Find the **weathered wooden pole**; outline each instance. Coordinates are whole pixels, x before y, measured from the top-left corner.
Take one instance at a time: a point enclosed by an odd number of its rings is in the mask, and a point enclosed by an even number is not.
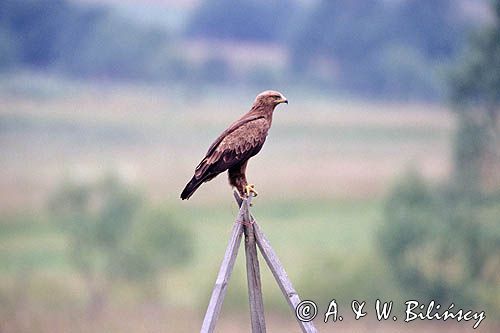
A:
[[[255,237],[260,250],[273,275],[288,303],[293,313],[295,314],[296,308],[301,301],[281,263],[266,237],[261,230],[255,220],[253,224]],[[301,321],[296,317],[300,327],[304,333],[316,333],[317,331],[312,321],[310,322],[305,322]]]
[[[246,262],[247,278],[249,301],[252,333],[265,333],[266,329],[264,311],[260,273],[256,243],[253,224],[249,211],[249,200],[245,200],[241,207],[244,211],[243,219],[244,223],[245,245]]]
[[[200,332],[205,333],[213,332],[220,313],[230,277],[234,266],[244,229],[245,237],[245,245],[247,276],[252,333],[262,333],[266,331],[259,265],[257,251],[257,245],[260,250],[288,303],[294,313],[300,299],[271,245],[250,213],[249,209],[252,197],[243,201],[235,191],[235,198],[240,208],[237,218],[233,226],[231,236],[215,284]],[[303,322],[297,319],[302,331],[306,333],[318,333],[312,322]]]
[[[232,232],[216,281],[209,303],[200,332],[205,333],[209,333],[213,332],[222,307],[223,301],[227,290],[227,286],[232,272],[242,238],[243,226],[241,221],[243,221],[244,207],[239,212],[238,216],[233,226]]]
[[[264,234],[253,217],[249,212],[249,217],[252,222],[252,225],[256,241],[261,253],[270,269],[289,305],[294,314],[297,306],[300,302],[300,299],[291,282],[278,257]],[[303,322],[296,318],[301,328],[304,333],[316,333],[317,331],[313,323],[311,322]],[[235,193],[235,199],[240,207],[244,201]]]

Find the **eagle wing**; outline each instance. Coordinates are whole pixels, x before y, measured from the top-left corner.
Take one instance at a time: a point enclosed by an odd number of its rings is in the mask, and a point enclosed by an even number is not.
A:
[[[271,124],[264,116],[258,115],[247,114],[234,123],[218,137],[208,150],[206,155],[196,168],[194,175],[181,194],[181,199],[188,199],[197,189],[202,184],[212,179],[222,172],[248,160],[251,157],[258,153],[264,144],[269,128]]]
[[[206,155],[195,170],[195,178],[200,179],[205,178],[208,173],[213,176],[207,180],[224,171],[247,160],[259,152],[265,141],[269,127],[268,121],[262,116],[253,116],[255,117],[243,118],[233,124],[232,126],[222,133],[210,147]]]
[[[263,119],[263,116],[256,115],[248,116],[250,115],[245,115],[236,121],[228,128],[212,143],[207,152],[206,155],[207,156],[212,153],[213,153],[214,150],[221,142],[226,136],[242,126],[243,125],[258,119]]]

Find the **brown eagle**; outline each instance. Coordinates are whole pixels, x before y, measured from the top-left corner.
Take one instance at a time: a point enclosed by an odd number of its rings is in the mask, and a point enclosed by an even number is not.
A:
[[[212,143],[205,156],[196,168],[194,175],[181,193],[181,199],[188,199],[203,183],[211,180],[224,171],[228,170],[229,183],[238,190],[241,197],[248,196],[252,193],[257,196],[254,185],[247,183],[245,172],[248,160],[260,151],[265,141],[272,122],[273,111],[278,104],[283,103],[288,103],[288,101],[280,92],[274,91],[264,91],[257,96],[250,111],[237,120],[228,128]]]

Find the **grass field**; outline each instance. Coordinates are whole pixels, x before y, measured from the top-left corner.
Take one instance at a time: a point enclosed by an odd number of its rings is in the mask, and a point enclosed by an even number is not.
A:
[[[213,138],[249,107],[256,92],[200,91],[156,87],[82,83],[48,79],[18,77],[0,82],[0,282],[0,331],[31,332],[99,331],[108,332],[190,332],[198,329],[237,210],[224,175],[203,186],[187,203],[178,199],[179,193]],[[436,182],[450,174],[450,141],[455,126],[451,113],[441,106],[353,101],[332,97],[311,97],[299,92],[285,92],[291,103],[276,110],[270,137],[262,152],[250,162],[246,173],[260,192],[252,211],[268,236],[300,294],[307,298],[336,299],[405,297],[395,284],[378,248],[376,236],[382,221],[384,197],[391,186],[408,168],[415,168]],[[166,273],[161,279],[161,295],[152,300],[124,287],[114,290],[110,308],[96,320],[86,320],[81,311],[86,298],[85,289],[66,257],[67,240],[46,217],[47,196],[65,179],[92,180],[109,171],[116,172],[128,182],[141,188],[153,205],[167,206],[174,219],[192,231],[194,258],[188,265]],[[221,331],[243,332],[248,330],[246,290],[243,259],[240,255],[229,289],[220,325]],[[297,329],[268,271],[262,269],[266,308],[270,310],[268,319],[271,332],[291,332]],[[373,331],[373,321],[339,327],[339,331]],[[384,331],[399,331],[402,326],[383,324]],[[434,331],[436,326],[411,326],[416,330]],[[447,325],[440,328],[450,332],[460,326]],[[334,329],[323,324],[321,331]]]

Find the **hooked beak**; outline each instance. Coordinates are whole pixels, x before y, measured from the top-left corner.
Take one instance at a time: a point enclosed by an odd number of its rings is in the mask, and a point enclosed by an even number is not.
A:
[[[288,100],[284,97],[282,99],[278,100],[278,104],[284,103],[288,104]]]

